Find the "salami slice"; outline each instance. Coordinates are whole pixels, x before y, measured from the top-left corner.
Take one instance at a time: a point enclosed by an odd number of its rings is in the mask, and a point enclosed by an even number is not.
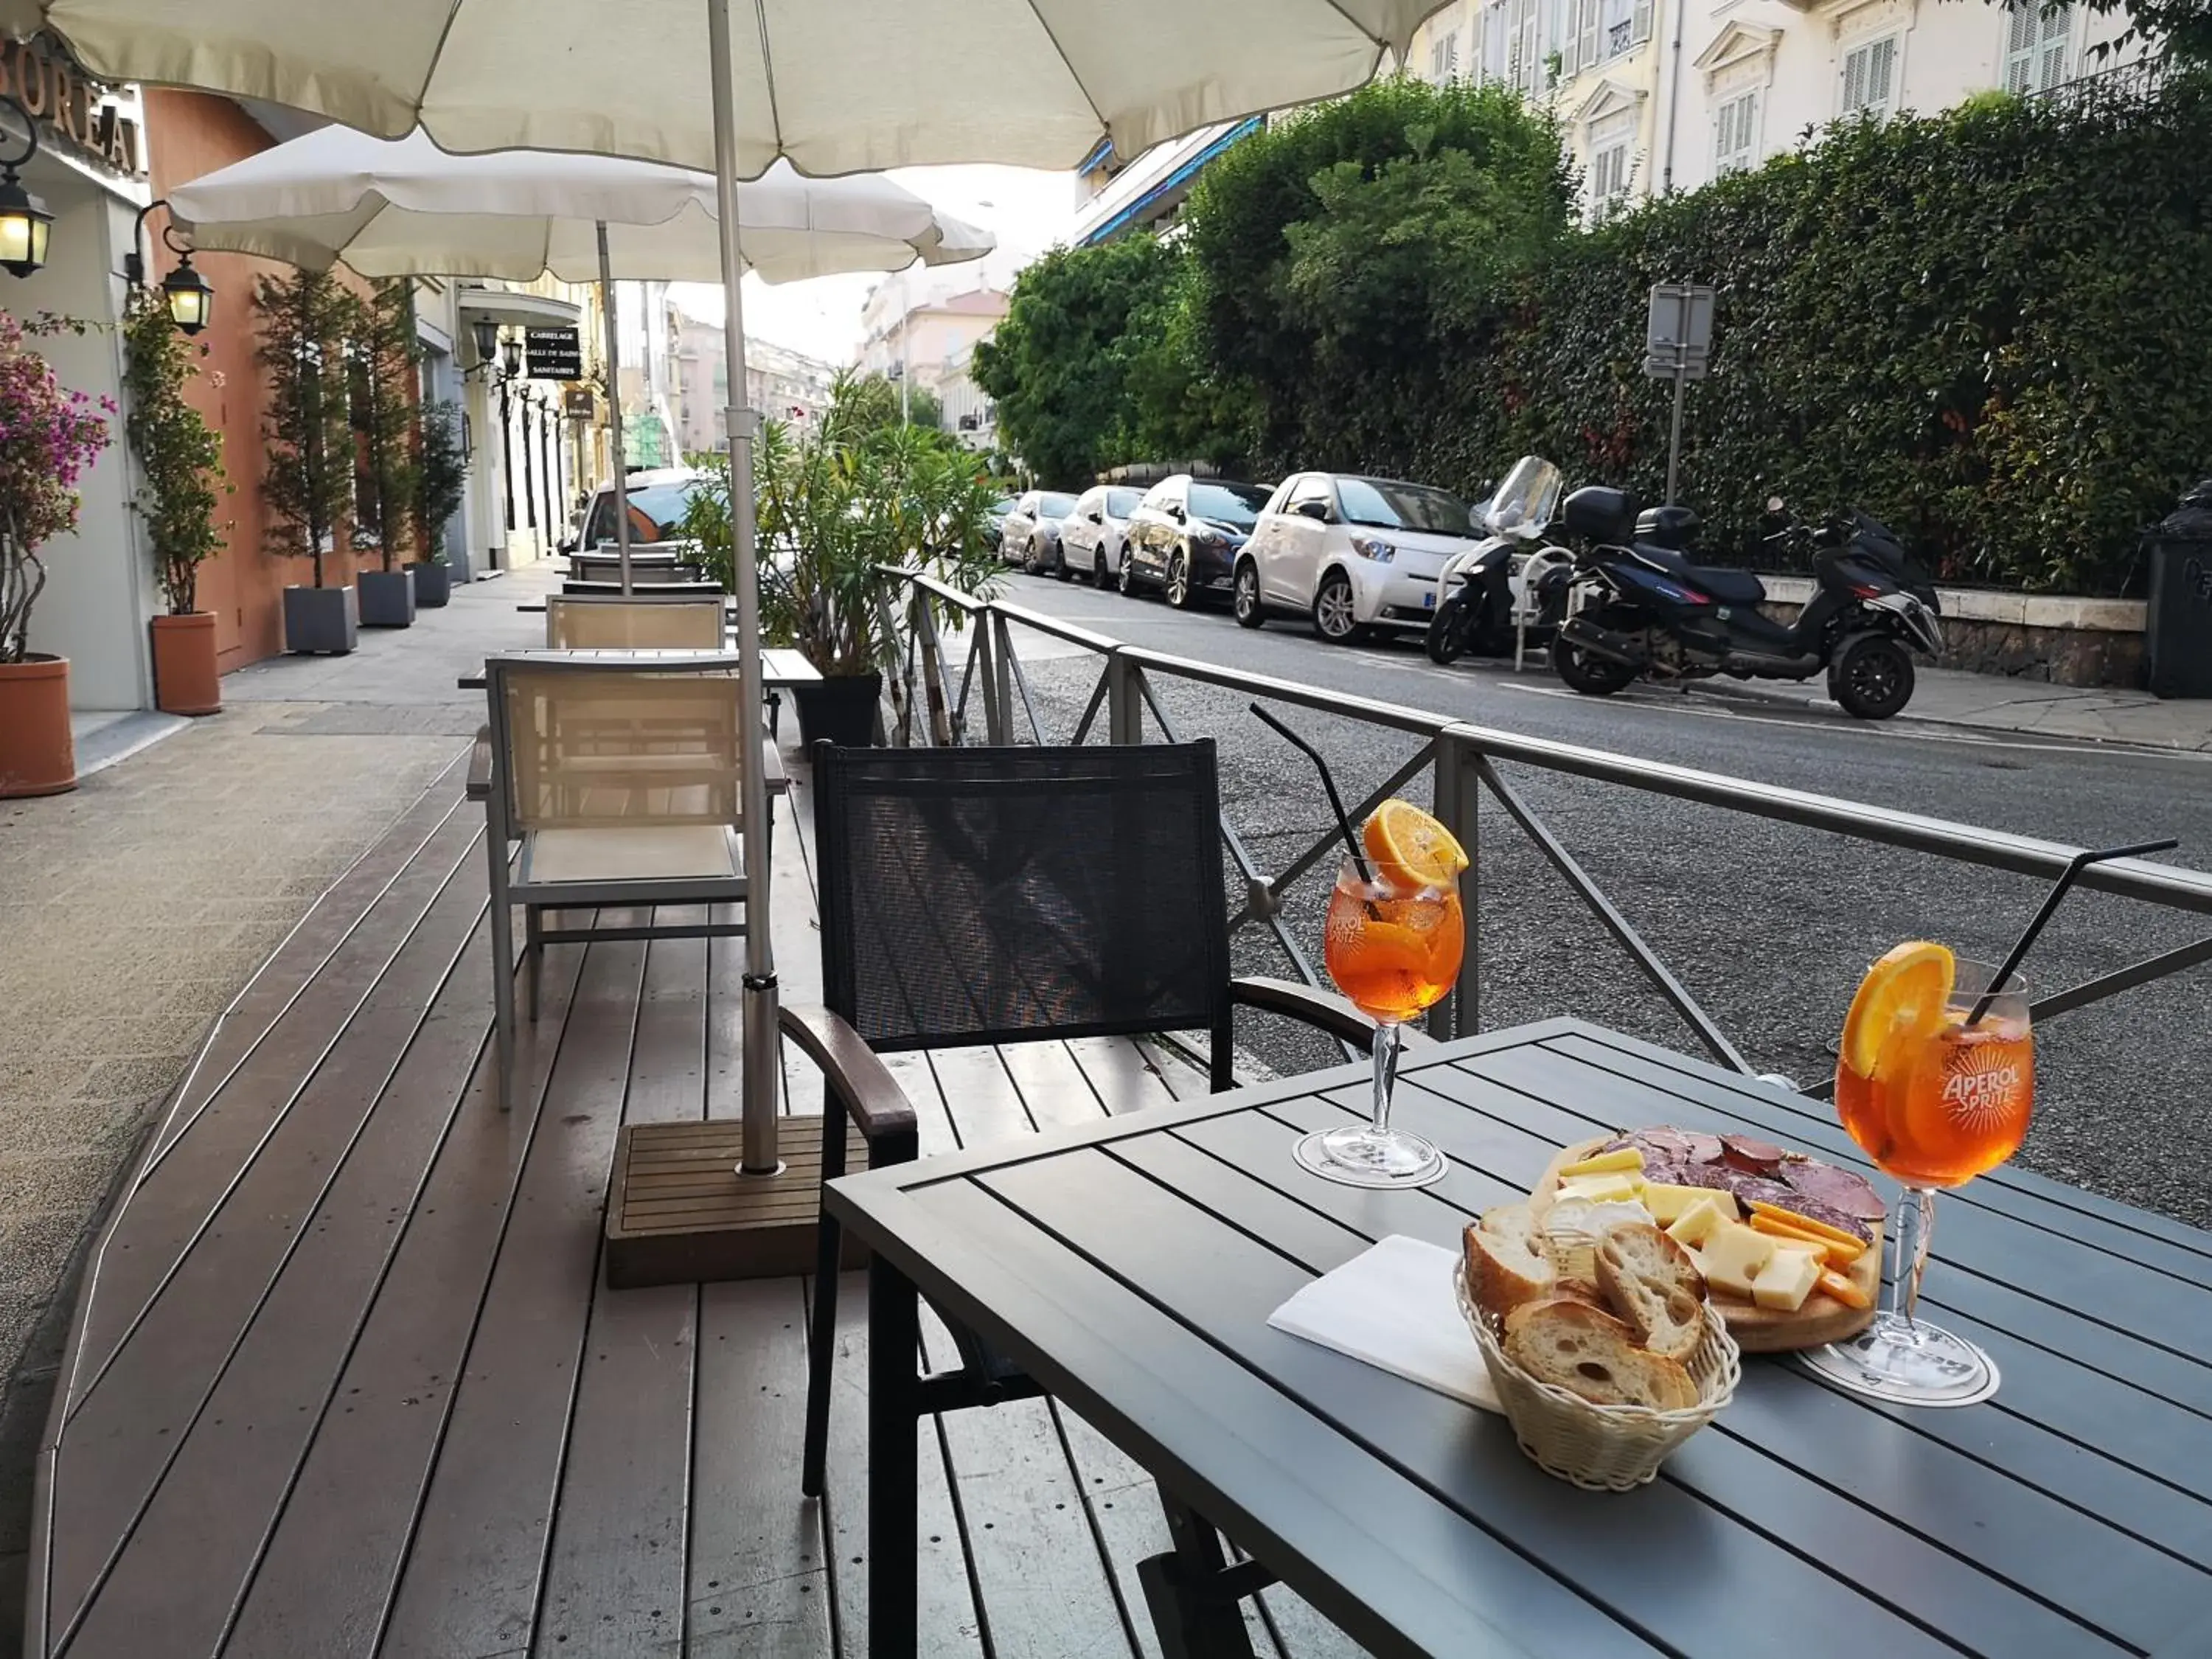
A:
[[[1771,1175],[1780,1166],[1785,1157],[1784,1149],[1753,1137],[1742,1135],[1726,1135],[1719,1138],[1726,1161],[1736,1168],[1759,1174]]]
[[[1784,1179],[1802,1195],[1859,1220],[1869,1223],[1883,1219],[1887,1206],[1867,1178],[1851,1170],[1814,1160],[1787,1164],[1783,1170]]]
[[[1713,1135],[1698,1132],[1684,1132],[1684,1139],[1687,1145],[1687,1155],[1691,1161],[1699,1164],[1713,1164],[1723,1160],[1723,1150],[1720,1139]]]

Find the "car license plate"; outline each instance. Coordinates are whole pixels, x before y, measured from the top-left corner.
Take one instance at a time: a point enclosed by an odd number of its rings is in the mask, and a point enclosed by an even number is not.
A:
[[[1425,592],[1424,597],[1424,610],[1433,610],[1435,605],[1435,596],[1434,590]]]

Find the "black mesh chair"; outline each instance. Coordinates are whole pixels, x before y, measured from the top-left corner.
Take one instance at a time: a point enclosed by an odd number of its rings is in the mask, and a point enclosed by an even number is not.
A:
[[[784,1007],[782,1031],[820,1066],[828,1085],[823,1127],[823,1179],[844,1172],[848,1120],[860,1130],[872,1168],[912,1160],[918,1152],[914,1109],[877,1054],[888,1051],[1201,1029],[1211,1034],[1211,1085],[1217,1091],[1232,1085],[1231,1016],[1239,1004],[1294,1016],[1364,1048],[1375,1029],[1349,1002],[1290,981],[1231,976],[1212,744],[1178,745],[813,750],[825,1008]],[[803,1476],[808,1495],[823,1491],[842,1225],[825,1212],[819,1231]],[[922,1412],[995,1403],[1037,1391],[1011,1364],[951,1322],[962,1364],[923,1381]]]

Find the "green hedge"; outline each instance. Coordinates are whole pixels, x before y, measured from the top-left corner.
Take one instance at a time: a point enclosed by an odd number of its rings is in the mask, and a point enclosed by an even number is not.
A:
[[[1325,466],[1414,476],[1471,490],[1529,449],[1559,460],[1573,482],[1620,482],[1656,501],[1663,485],[1669,388],[1640,374],[1646,289],[1658,280],[1705,280],[1720,286],[1712,378],[1689,391],[1681,495],[1706,516],[1708,557],[1747,549],[1771,493],[1811,510],[1855,502],[1888,521],[1950,579],[2078,592],[2117,592],[2130,575],[2137,532],[2212,464],[2212,88],[2200,77],[2174,82],[2156,101],[2073,109],[1992,95],[1941,117],[1847,124],[1757,170],[1648,204],[1593,231],[1563,231],[1480,302],[1389,319],[1393,331],[1341,349],[1355,318],[1322,327],[1293,277],[1298,253],[1329,211],[1320,179],[1297,191],[1268,155],[1316,153],[1318,117],[1248,142],[1212,169],[1193,199],[1190,247],[1204,278],[1205,334],[1217,368],[1248,389],[1255,471]],[[1374,135],[1362,132],[1352,156],[1379,173]],[[1480,104],[1472,130],[1496,135],[1495,111]],[[1284,228],[1271,239],[1252,227],[1270,216]]]

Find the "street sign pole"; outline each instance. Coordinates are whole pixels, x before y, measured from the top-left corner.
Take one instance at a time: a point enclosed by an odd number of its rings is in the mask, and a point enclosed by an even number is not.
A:
[[[1686,356],[1678,352],[1674,374],[1674,386],[1666,488],[1666,501],[1671,504],[1680,501],[1677,492],[1686,387],[1688,378]]]
[[[1672,379],[1673,389],[1666,488],[1668,503],[1678,501],[1680,452],[1686,383],[1705,378],[1708,369],[1716,290],[1708,284],[1662,283],[1650,289],[1644,373],[1649,376]]]

